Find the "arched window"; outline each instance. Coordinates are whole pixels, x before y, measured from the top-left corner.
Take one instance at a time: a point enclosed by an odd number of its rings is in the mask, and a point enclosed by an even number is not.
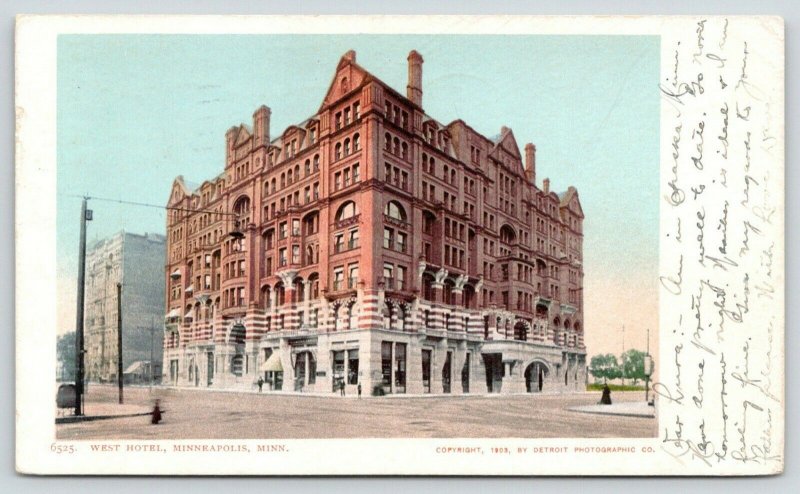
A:
[[[280,180],[280,184],[282,188],[286,186],[286,178],[285,173],[281,173]]]
[[[293,182],[293,172],[290,168],[287,173],[287,183],[290,184]]]
[[[295,181],[298,181],[300,178],[300,169],[299,164],[294,166],[294,173]]]
[[[313,168],[314,172],[318,171],[319,169],[319,155],[315,155],[313,159]]]
[[[502,225],[500,232],[500,241],[505,244],[510,245],[516,242],[516,235],[513,228],[508,225]]]
[[[406,214],[404,209],[397,201],[391,201],[387,203],[385,209],[384,214],[391,218],[395,219],[406,222]]]
[[[403,159],[408,159],[408,145],[405,143],[403,143],[402,146],[402,152],[401,154]]]
[[[350,139],[348,138],[344,140],[344,155],[346,156],[350,154]]]
[[[391,137],[389,133],[387,133],[385,134],[385,138],[384,147],[385,151],[391,151]]]
[[[399,156],[400,154],[400,142],[398,138],[394,138],[393,143],[393,152],[394,154]]]
[[[308,159],[307,159],[304,164],[304,171],[306,176],[308,176],[311,172],[311,161]]]
[[[424,273],[422,279],[423,289],[422,291],[423,299],[430,301],[433,301],[434,297],[434,293],[433,286],[434,280],[433,276],[428,273]]]
[[[358,151],[360,148],[360,136],[357,132],[353,137],[353,151]]]
[[[335,146],[335,151],[334,156],[335,154],[335,159],[337,160],[341,159],[341,150],[342,148],[341,143],[337,143]]]
[[[249,223],[250,203],[250,199],[246,196],[242,196],[235,202],[234,206],[233,211],[237,216],[238,219],[243,226]]]
[[[352,217],[358,214],[358,210],[356,204],[352,201],[348,201],[340,206],[336,214],[336,221],[341,221]]]

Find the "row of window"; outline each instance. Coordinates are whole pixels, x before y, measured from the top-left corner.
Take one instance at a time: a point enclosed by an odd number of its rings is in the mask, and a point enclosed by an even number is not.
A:
[[[347,280],[345,280],[345,267],[341,266],[335,267],[333,271],[333,291],[337,291],[355,289],[357,288],[359,266],[358,268],[358,263],[352,263],[347,266]]]
[[[385,167],[385,182],[407,191],[409,190],[409,174],[408,172],[386,162]]]
[[[345,138],[342,142],[337,143],[334,147],[334,160],[337,161],[351,154],[360,150],[361,146],[360,139],[360,135],[357,133],[352,136],[352,142],[350,137]]]
[[[350,106],[346,107],[341,111],[335,113],[334,118],[334,129],[338,130],[356,121],[360,118],[360,101],[356,101]]]
[[[360,182],[360,167],[359,163],[355,163],[352,165],[347,167],[342,170],[335,173],[334,176],[334,191],[349,187],[351,185]]]

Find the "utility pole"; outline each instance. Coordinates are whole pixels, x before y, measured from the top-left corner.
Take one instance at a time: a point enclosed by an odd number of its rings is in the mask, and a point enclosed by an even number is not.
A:
[[[77,299],[76,322],[76,335],[75,342],[76,350],[75,354],[76,362],[76,395],[75,408],[74,412],[76,416],[83,415],[84,375],[84,312],[85,278],[86,236],[86,221],[92,220],[92,211],[87,209],[87,203],[88,197],[82,199],[78,264]]]
[[[123,364],[122,341],[122,306],[121,302],[122,290],[122,284],[118,282],[116,285],[117,289],[117,318],[118,332],[117,337],[118,359],[117,365],[118,383],[119,404],[123,404]]]
[[[625,327],[623,323],[622,328],[622,354],[620,360],[620,365],[622,365],[622,378],[621,378],[623,387],[625,384],[625,370],[624,366],[625,344]]]
[[[153,362],[154,354],[154,340],[155,322],[156,321],[152,320],[150,329],[151,335],[150,357],[149,372],[149,389],[152,394],[152,389],[154,378],[154,371],[153,373],[154,365],[154,360]]]
[[[651,373],[652,365],[652,359],[649,352],[649,337],[650,331],[648,327],[647,332],[647,350],[644,365],[645,365],[645,369],[646,387],[645,385],[646,393],[646,403],[650,404],[649,403],[649,382]]]

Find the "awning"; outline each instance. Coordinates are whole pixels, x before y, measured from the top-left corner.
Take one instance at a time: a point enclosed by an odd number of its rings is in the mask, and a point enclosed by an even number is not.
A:
[[[184,318],[193,318],[192,312],[191,308],[190,310],[188,310],[184,316]]]
[[[170,310],[166,317],[167,319],[179,317],[180,313],[178,308],[173,308],[175,309]]]
[[[190,286],[186,288],[185,291],[187,293],[193,292],[193,285],[188,285]]]
[[[281,362],[279,352],[275,350],[271,355],[260,367],[261,372],[269,371],[278,372],[282,372],[283,368]]]
[[[170,274],[171,278],[180,278],[181,275],[180,270],[181,269],[176,269],[175,271]]]

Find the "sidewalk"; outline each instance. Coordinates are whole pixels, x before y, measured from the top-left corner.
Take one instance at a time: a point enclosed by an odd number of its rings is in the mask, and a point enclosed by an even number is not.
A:
[[[655,418],[655,407],[646,405],[648,403],[636,401],[638,402],[623,402],[610,405],[594,405],[574,407],[567,408],[567,410],[582,413],[604,415],[610,415],[630,417]]]
[[[364,391],[361,398],[387,398],[392,399],[415,398],[473,398],[477,397],[486,398],[499,398],[513,396],[553,396],[576,395],[599,395],[598,391],[545,391],[536,393],[521,392],[517,393],[426,393],[418,394],[406,393],[388,394],[380,396],[372,396]],[[329,398],[358,399],[357,394],[351,392],[342,397],[338,391],[329,393],[290,391],[266,390],[260,392],[256,389],[230,388],[217,388],[186,386],[160,386],[154,386],[154,389],[192,392],[254,394],[265,396],[283,396]]]
[[[89,421],[131,417],[151,415],[153,409],[140,405],[118,404],[112,403],[90,403],[84,403],[84,415],[81,416],[69,415],[60,416],[56,417],[56,424],[64,424]]]

